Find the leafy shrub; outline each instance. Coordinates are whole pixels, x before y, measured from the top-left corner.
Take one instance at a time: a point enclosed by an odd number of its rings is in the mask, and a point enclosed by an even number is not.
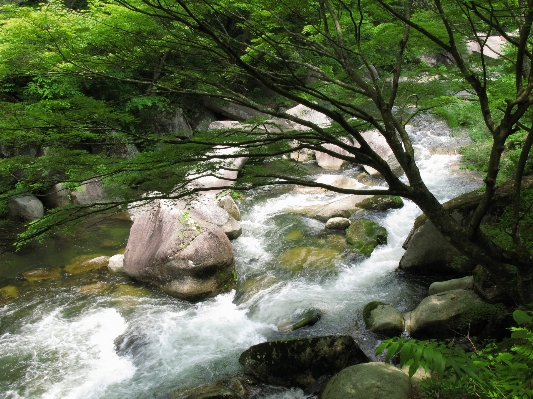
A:
[[[516,339],[510,351],[502,351],[496,344],[490,344],[481,350],[472,352],[464,352],[461,348],[431,340],[427,341],[418,341],[413,339],[395,338],[384,341],[376,350],[377,355],[386,351],[386,362],[398,354],[400,366],[409,366],[409,375],[412,376],[421,367],[432,373],[432,377],[424,381],[420,386],[421,390],[429,397],[448,398],[500,398],[527,399],[533,397],[533,317],[521,310],[517,310],[513,313],[513,317],[519,326],[511,328],[512,332],[511,338]]]

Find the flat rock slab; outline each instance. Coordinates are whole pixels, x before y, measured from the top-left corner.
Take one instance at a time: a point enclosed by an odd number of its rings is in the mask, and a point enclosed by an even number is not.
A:
[[[363,202],[365,199],[373,197],[370,195],[350,195],[343,198],[326,204],[316,205],[306,207],[292,211],[295,213],[300,213],[319,220],[325,222],[334,217],[339,217],[348,218],[359,209],[359,204]]]

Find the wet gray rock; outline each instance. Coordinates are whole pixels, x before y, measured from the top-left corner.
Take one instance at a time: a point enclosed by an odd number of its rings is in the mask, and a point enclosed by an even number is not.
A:
[[[404,330],[404,319],[402,313],[395,308],[388,304],[377,302],[370,302],[363,308],[363,317],[367,329],[377,334],[380,334],[389,337],[399,336]]]
[[[423,339],[434,338],[448,338],[459,332],[465,331],[476,323],[475,314],[475,308],[483,303],[478,295],[471,290],[451,290],[424,298],[418,306],[410,314],[410,334],[415,338]]]
[[[261,381],[271,384],[289,387],[295,386],[303,388],[310,386],[322,376],[336,373],[348,366],[369,361],[367,357],[350,336],[325,336],[321,337],[292,339],[267,342],[253,346],[241,354],[239,361],[245,368],[249,372]]]
[[[330,379],[322,391],[318,398],[321,399],[409,399],[411,391],[411,384],[408,376],[393,365],[379,362],[359,364],[344,369]]]
[[[42,218],[44,215],[44,207],[41,201],[36,197],[32,195],[28,195],[24,196],[18,197],[13,197],[9,199],[9,213],[10,217],[15,218],[19,218],[25,221],[33,221]]]
[[[433,295],[452,290],[460,289],[467,290],[473,290],[474,287],[473,276],[466,276],[466,277],[439,282],[435,282],[430,285],[428,292],[429,295]]]
[[[42,198],[43,203],[48,207],[51,208],[59,207],[72,204],[77,205],[81,205],[102,202],[108,199],[100,180],[96,179],[92,179],[82,183],[78,190],[69,190],[63,183],[59,183],[50,188]]]

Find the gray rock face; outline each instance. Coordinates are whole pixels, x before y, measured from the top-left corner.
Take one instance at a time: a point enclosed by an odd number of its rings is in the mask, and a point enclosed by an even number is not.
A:
[[[394,156],[394,154],[385,139],[378,131],[374,130],[372,131],[363,132],[362,135],[365,140],[370,146],[381,158],[385,159],[395,175],[400,176],[403,174],[403,170]],[[375,169],[371,167],[364,165],[364,168],[370,176],[380,176],[380,173]],[[359,146],[357,142],[355,146]]]
[[[133,278],[155,284],[171,295],[188,300],[199,300],[231,289],[235,286],[234,275],[234,261],[233,248],[224,230],[214,223],[205,220],[209,217],[216,219],[220,216],[217,212],[208,210],[200,217],[192,217],[193,212],[187,212],[185,208],[186,204],[175,201],[157,201],[137,210],[124,256],[124,272]],[[226,214],[221,208],[213,206]]]
[[[407,249],[400,261],[399,268],[406,271],[430,274],[434,274],[451,273],[459,275],[471,274],[476,263],[468,262],[462,254],[446,240],[430,221],[427,221],[420,226],[413,229],[408,239],[407,244],[403,247]]]
[[[218,200],[218,206],[225,210],[228,214],[236,220],[239,221],[241,220],[241,214],[239,209],[237,205],[233,199],[229,196],[224,196]]]
[[[409,377],[393,365],[377,362],[369,363],[356,365],[346,368],[331,378],[319,396],[319,399],[408,399],[411,391],[411,387]]]
[[[10,217],[22,219],[26,221],[31,221],[39,219],[44,216],[44,207],[42,203],[39,199],[32,195],[28,195],[20,197],[13,197],[9,199],[9,211]]]
[[[334,217],[339,217],[348,218],[360,208],[358,207],[360,203],[371,196],[367,195],[351,195],[324,205],[316,205],[303,208],[299,210],[295,210],[295,213],[302,213],[310,217],[312,217],[324,222]]]
[[[460,289],[467,290],[473,290],[474,286],[473,277],[471,276],[466,276],[466,277],[455,279],[439,282],[435,282],[430,285],[428,293],[429,295],[433,295],[452,290]]]
[[[72,191],[65,187],[62,183],[58,183],[48,190],[46,194],[43,198],[43,201],[48,207],[53,208],[72,204],[79,205],[95,203],[101,202],[107,198],[100,181],[95,179],[82,183],[79,189]]]
[[[351,222],[349,219],[340,217],[336,217],[329,219],[326,223],[325,228],[331,230],[344,230],[348,228],[350,226]]]
[[[364,317],[364,321],[367,329],[375,333],[391,337],[400,335],[404,330],[404,319],[402,313],[390,305],[372,302],[365,306],[363,313]]]
[[[470,322],[475,322],[473,314],[469,316],[469,312],[482,303],[481,299],[472,290],[453,290],[426,297],[410,315],[411,328],[410,333],[413,337],[422,339],[433,338],[446,338],[454,335],[454,330],[457,331],[465,330]]]
[[[340,170],[347,161],[324,152],[315,151],[315,158],[319,166],[326,170]],[[323,144],[322,147],[326,150],[331,151],[337,154],[344,156],[349,156],[349,153],[345,150],[336,145],[332,144]]]
[[[271,384],[289,387],[296,386],[304,388],[309,386],[323,375],[335,373],[348,366],[368,361],[367,357],[350,336],[323,336],[325,337],[304,338],[267,342],[253,346],[241,354],[239,361],[245,368],[249,372],[261,381]]]

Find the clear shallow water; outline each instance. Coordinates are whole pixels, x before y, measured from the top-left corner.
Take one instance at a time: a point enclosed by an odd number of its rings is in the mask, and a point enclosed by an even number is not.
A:
[[[372,300],[388,302],[404,311],[412,309],[427,290],[425,282],[406,277],[396,270],[403,251],[401,246],[419,212],[416,206],[408,200],[402,209],[367,215],[388,229],[388,244],[377,248],[369,259],[355,259],[342,249],[337,236],[325,235],[323,223],[303,216],[286,214],[297,206],[320,203],[331,199],[331,195],[312,195],[296,194],[285,190],[258,190],[241,203],[243,234],[234,243],[239,281],[237,290],[197,304],[189,304],[146,287],[138,286],[124,278],[97,272],[80,277],[33,284],[16,282],[19,286],[19,297],[0,307],[0,395],[7,398],[58,398],[81,399],[164,398],[174,390],[194,387],[236,374],[241,370],[238,361],[239,354],[253,344],[289,335],[277,330],[276,324],[298,309],[314,307],[323,311],[323,317],[315,326],[291,332],[290,336],[310,336],[340,333],[350,333],[370,356],[377,342],[375,337],[364,330],[361,315],[363,305]],[[424,140],[444,146],[453,141],[445,131],[428,132],[426,125],[417,152],[425,180],[442,201],[479,186],[469,175],[460,175],[455,166],[459,159],[456,155],[436,154],[428,150]],[[290,271],[283,264],[284,254],[298,247],[327,248],[338,251],[321,264]],[[259,396],[265,399],[305,399],[301,390],[273,390]],[[107,286],[92,293],[82,288],[99,281]],[[39,257],[35,255],[20,263],[21,268],[35,268],[33,261]],[[46,264],[61,262],[46,260]],[[56,253],[58,260],[64,256]]]

